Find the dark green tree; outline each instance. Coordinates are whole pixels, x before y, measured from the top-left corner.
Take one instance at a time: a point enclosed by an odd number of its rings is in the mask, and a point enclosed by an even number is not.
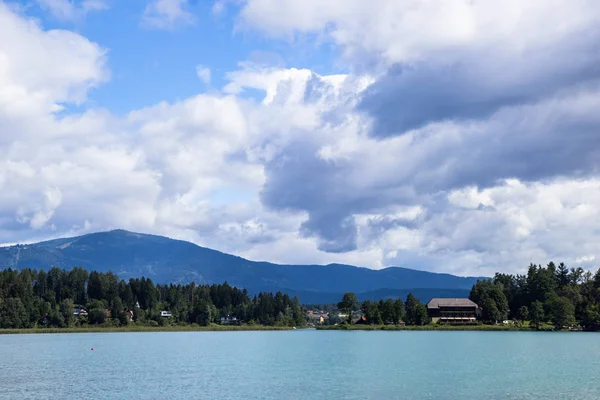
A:
[[[534,328],[539,329],[542,323],[544,322],[545,318],[544,310],[543,305],[540,301],[536,301],[531,304],[531,306],[529,311],[530,313],[531,323]]]
[[[569,269],[564,263],[560,263],[556,270],[555,276],[556,276],[557,285],[558,289],[561,289],[570,284],[571,280],[571,277]]]
[[[383,300],[379,302],[379,307],[381,311],[381,318],[385,324],[397,324],[400,318],[397,313],[394,305],[394,301],[392,299],[388,299],[384,301]]]
[[[94,324],[102,324],[104,323],[106,319],[106,315],[104,309],[104,308],[95,307],[95,308],[90,309],[89,313],[88,318],[89,323]]]
[[[0,328],[25,328],[29,326],[29,322],[28,315],[24,306],[19,298],[7,298],[6,300],[0,299]]]
[[[482,317],[485,322],[492,323],[494,324],[502,320],[502,314],[498,309],[495,301],[489,297],[485,297],[482,307]]]
[[[406,309],[406,320],[405,322],[409,325],[424,325],[428,322],[428,318],[427,307],[422,303],[411,293],[409,293],[406,300],[405,311]]]
[[[368,324],[375,324],[379,325],[383,324],[383,320],[379,308],[379,304],[375,302],[367,300],[362,303],[361,309],[365,317]]]
[[[519,308],[518,315],[518,319],[521,321],[525,321],[529,319],[529,310],[527,306],[523,306]]]
[[[406,310],[405,303],[401,300],[403,299],[396,299],[394,302],[394,307],[395,311],[394,318],[395,322],[393,323],[398,323],[406,318]]]
[[[212,320],[211,309],[210,304],[205,300],[201,300],[197,305],[197,310],[196,315],[197,313],[196,321],[199,325],[204,326],[209,326]]]
[[[587,331],[600,331],[600,305],[594,304],[585,308],[583,317],[582,318],[582,327]]]
[[[480,280],[472,288],[469,298],[478,305],[483,308],[483,320],[490,322],[495,322],[503,320],[507,318],[509,313],[509,304],[504,291],[504,287],[502,283],[499,282],[502,280],[507,280],[505,276],[498,274],[495,276],[501,280],[499,281],[491,280]]]
[[[561,329],[566,326],[571,326],[576,324],[574,313],[575,309],[573,305],[569,299],[564,297],[555,297],[547,302],[547,307],[549,311],[550,317],[556,329]]]
[[[123,319],[123,305],[122,301],[120,297],[116,296],[113,300],[112,302],[111,313],[111,318],[119,321],[119,324]]]
[[[353,292],[349,292],[344,294],[342,299],[337,305],[338,309],[343,313],[347,315],[348,324],[352,322],[352,316],[353,312],[358,306],[358,298]]]
[[[72,299],[66,299],[60,302],[60,314],[62,315],[62,319],[64,326],[69,327],[73,324],[75,318],[74,315],[74,304]]]

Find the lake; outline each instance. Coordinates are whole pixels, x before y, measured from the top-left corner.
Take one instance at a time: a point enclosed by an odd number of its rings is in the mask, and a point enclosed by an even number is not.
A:
[[[336,399],[600,399],[600,333],[576,333],[405,331],[398,332],[330,331],[298,330],[286,332],[217,332],[107,333],[25,335],[0,335],[0,399]]]

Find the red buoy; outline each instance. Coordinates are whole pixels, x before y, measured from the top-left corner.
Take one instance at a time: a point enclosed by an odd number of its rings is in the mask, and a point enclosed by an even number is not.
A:
[[[91,348],[92,352],[94,349],[95,348]]]

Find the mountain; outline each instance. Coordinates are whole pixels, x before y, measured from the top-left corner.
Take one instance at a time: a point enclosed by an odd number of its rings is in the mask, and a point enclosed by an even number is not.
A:
[[[397,289],[391,289],[386,288],[376,290],[356,293],[357,297],[362,301],[367,300],[378,301],[382,299],[400,299],[405,300],[408,294],[411,293],[423,302],[427,302],[433,298],[464,298],[469,296],[471,288],[467,289],[449,289],[427,288]],[[288,290],[284,291],[291,296],[298,296],[304,304],[333,304],[339,302],[344,293],[334,293],[310,291]]]
[[[344,292],[353,291],[363,300],[370,299],[405,297],[410,290],[425,302],[432,297],[465,297],[478,278],[457,276],[393,267],[377,270],[337,264],[324,265],[280,265],[264,262],[257,262],[198,246],[192,243],[159,236],[134,233],[122,230],[115,230],[70,238],[66,238],[25,245],[19,245],[0,248],[0,268],[22,268],[49,269],[53,266],[68,269],[78,266],[101,272],[113,271],[122,279],[145,276],[158,283],[221,283],[226,281],[232,285],[245,288],[251,293],[263,291],[279,291],[298,296],[304,304],[338,302]]]

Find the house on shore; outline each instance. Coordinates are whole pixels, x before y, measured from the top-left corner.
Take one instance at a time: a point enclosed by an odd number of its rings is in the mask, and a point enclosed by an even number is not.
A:
[[[73,314],[75,317],[79,317],[88,316],[88,310],[84,307],[80,305],[74,305],[74,309]]]
[[[234,316],[232,316],[226,315],[228,316],[221,317],[220,320],[220,324],[225,325],[239,324],[238,318]]]
[[[172,316],[171,312],[170,311],[166,311],[164,310],[160,312],[160,316],[163,317],[168,318]]]
[[[323,324],[329,317],[328,313],[327,312],[318,310],[319,311],[308,310],[306,314],[307,321],[310,323],[315,324]]]
[[[125,309],[123,313],[124,313],[129,321],[129,322],[133,322],[134,320],[134,312],[131,310]]]
[[[468,298],[433,298],[427,305],[428,314],[430,322],[437,323],[462,324],[476,323],[477,319],[481,314],[481,310],[479,306]]]

